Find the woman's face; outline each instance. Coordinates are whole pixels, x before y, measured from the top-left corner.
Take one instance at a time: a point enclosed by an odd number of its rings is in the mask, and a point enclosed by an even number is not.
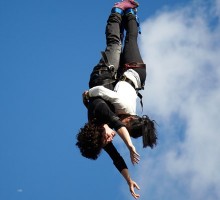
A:
[[[110,141],[111,142],[116,134],[116,132],[112,129],[106,124],[103,126],[105,130],[103,133],[103,146],[107,145]]]

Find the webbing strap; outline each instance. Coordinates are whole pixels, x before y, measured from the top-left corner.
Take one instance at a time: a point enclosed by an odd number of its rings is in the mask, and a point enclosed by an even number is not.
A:
[[[108,61],[108,59],[105,53],[106,52],[101,51],[103,52],[101,52],[104,63],[109,69],[111,72],[114,72],[114,65],[111,65]]]
[[[137,94],[140,99],[140,102],[142,110],[143,113],[143,100],[142,102],[143,97],[138,91]]]
[[[111,11],[111,13],[118,13],[123,16],[124,15],[124,11],[120,8],[116,7],[113,7]]]
[[[131,14],[135,15],[138,29],[138,33],[141,34],[141,30],[139,17],[137,15],[137,9],[135,9],[129,8],[131,9],[128,9],[125,11],[125,15]]]
[[[127,69],[138,68],[146,68],[146,64],[142,63],[132,62],[130,63],[123,64],[125,65],[123,66]]]
[[[103,52],[101,52],[104,63],[106,66],[109,66],[108,60],[106,55],[105,52],[101,51]]]
[[[106,79],[102,81],[101,85],[107,85],[115,82],[117,80],[111,79]]]
[[[142,113],[143,111],[143,100],[142,102],[143,97],[138,91],[144,88],[135,88],[135,86],[133,82],[125,76],[122,76],[120,79],[120,81],[126,81],[127,82],[136,90],[137,94],[137,95],[140,99],[140,103],[142,108]]]

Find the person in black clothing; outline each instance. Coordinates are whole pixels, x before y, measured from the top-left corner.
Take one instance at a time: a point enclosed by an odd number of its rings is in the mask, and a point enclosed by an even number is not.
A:
[[[112,10],[112,15],[110,15],[106,28],[106,35],[107,47],[104,53],[102,51],[102,58],[98,64],[93,70],[90,77],[89,86],[91,88],[95,86],[103,85],[105,87],[112,90],[117,82],[117,85],[121,82],[128,82],[132,87],[133,93],[136,97],[139,90],[144,88],[146,77],[146,66],[143,62],[137,43],[138,27],[136,12],[136,10],[130,7],[124,9],[124,7],[120,5],[116,5]],[[88,109],[89,111],[89,120],[95,118],[99,121],[103,121],[102,118],[106,119],[106,124],[112,124],[112,115],[114,120],[116,119],[123,123],[127,130],[129,135],[134,138],[143,137],[143,146],[144,148],[148,146],[152,148],[156,145],[157,141],[156,129],[155,128],[154,121],[150,119],[147,115],[140,117],[136,115],[123,114],[118,117],[113,114],[114,110],[114,106],[111,105],[99,98],[89,98],[90,103],[89,104],[85,98],[89,96],[84,95],[85,105],[89,105]],[[122,51],[121,37],[124,28],[126,31],[126,35],[124,43],[123,52]],[[108,108],[103,109],[104,103],[107,108],[106,103],[108,104]],[[133,158],[137,153],[132,152]],[[127,0],[127,2],[134,2],[134,0]],[[117,77],[117,81],[116,81],[115,77]]]
[[[131,193],[136,199],[140,196],[134,192],[134,187],[139,188],[137,184],[131,179],[125,162],[114,146],[112,142],[115,132],[110,128],[113,128],[122,138],[129,149],[132,163],[134,164],[139,162],[139,155],[136,151],[131,141],[129,134],[133,137],[138,137],[142,136],[142,132],[150,130],[154,130],[154,124],[148,123],[153,127],[146,126],[146,120],[137,116],[121,116],[121,120],[114,112],[114,106],[98,97],[94,98],[90,98],[89,101],[84,101],[88,109],[88,116],[89,122],[82,128],[80,130],[77,136],[77,142],[76,144],[79,148],[82,155],[87,158],[92,159],[97,159],[102,149],[106,151],[112,159],[115,166],[125,178],[129,185]],[[105,52],[102,53],[102,57],[97,66],[95,66],[91,74],[89,84],[89,88],[99,85],[103,85],[109,89],[113,89],[116,82],[115,77],[120,77],[128,69],[133,69],[139,76],[140,81],[139,88],[143,86],[146,78],[146,69],[141,58],[136,41],[137,35],[137,23],[134,8],[136,8],[138,4],[132,0],[124,0],[123,2],[116,5],[112,10],[107,22],[106,31],[107,46]],[[127,35],[125,39],[125,43],[122,55],[121,54],[122,45],[121,44],[121,36],[123,28],[127,29]],[[120,56],[123,55],[121,61],[128,64],[124,67],[119,68]],[[132,62],[136,60],[136,64]],[[129,133],[127,129],[127,128],[129,128]]]
[[[77,142],[76,144],[80,150],[81,154],[85,157],[93,160],[97,159],[102,149],[106,151],[112,159],[115,166],[125,179],[127,181],[131,193],[134,198],[138,198],[140,195],[135,193],[134,188],[140,189],[136,182],[131,179],[126,163],[113,144],[112,140],[115,135],[115,131],[121,136],[128,148],[129,149],[132,163],[135,164],[139,162],[139,155],[136,151],[134,146],[131,141],[130,136],[126,128],[124,123],[122,123],[120,119],[113,111],[113,106],[104,101],[103,99],[99,98],[94,98],[89,100],[88,106],[88,116],[89,122],[81,129],[77,135]],[[121,37],[120,33],[122,18],[125,10],[138,7],[138,4],[133,0],[125,0],[122,2],[118,3],[114,6],[110,15],[107,22],[106,30],[106,34],[107,46],[105,52],[103,52],[102,57],[97,66],[95,66],[91,75],[89,85],[91,87],[98,85],[103,85],[109,89],[113,89],[115,81],[113,77],[115,76],[118,69],[121,52]],[[116,131],[111,130],[113,129]]]

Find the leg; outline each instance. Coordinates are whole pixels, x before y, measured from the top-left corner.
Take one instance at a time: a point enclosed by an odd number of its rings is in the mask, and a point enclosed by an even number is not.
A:
[[[138,25],[136,19],[136,15],[131,13],[129,13],[123,17],[126,19],[124,19],[125,23],[126,34],[124,47],[121,60],[121,66],[122,66],[127,63],[131,63],[134,62],[139,63],[143,63],[143,62],[138,45],[137,41],[138,35]],[[141,85],[145,85],[144,84],[146,77],[146,68],[136,68],[132,70],[134,70],[139,74],[141,82]]]
[[[120,56],[122,47],[121,42],[121,38],[120,29],[122,18],[121,14],[117,13],[111,13],[107,22],[106,31],[106,45],[107,45],[104,53],[105,53],[109,65],[113,65],[114,66],[114,70],[117,71],[119,64]],[[99,61],[102,63],[103,63],[103,58]]]
[[[136,1],[132,0],[123,0],[122,2],[116,3],[112,10],[108,20],[107,22],[106,31],[106,42],[107,48],[106,46],[105,54],[107,58],[108,62],[108,64],[113,65],[115,69],[116,72],[118,70],[120,57],[122,47],[121,42],[121,29],[122,15],[124,14],[124,10],[131,8],[135,8],[138,7],[138,3]],[[102,63],[104,62],[103,58],[99,61]]]
[[[133,14],[129,13],[128,15],[125,15],[125,24],[126,34],[125,43],[123,51],[123,63],[130,63],[132,62],[143,63],[143,62],[139,49],[137,41],[138,35],[138,28],[136,18],[137,17]]]
[[[119,9],[117,12],[113,12],[113,9],[107,21],[106,29],[105,34],[106,32],[106,48],[104,53],[103,51],[103,55],[99,62],[94,68],[90,76],[89,86],[90,88],[99,85],[103,85],[109,89],[113,89],[113,83],[115,82],[114,77],[114,75],[118,68],[120,59],[121,49],[120,26],[121,25],[122,17]]]
[[[135,8],[138,6],[136,2],[133,1],[135,0],[124,0],[124,1],[120,3],[116,3],[112,10],[107,22],[106,31],[106,44],[107,46],[103,55],[99,62],[97,66],[95,66],[91,75],[90,76],[89,86],[90,88],[98,85],[103,85],[108,88],[113,90],[113,85],[115,81],[115,74],[118,70],[121,52],[122,47],[121,42],[121,27],[122,15],[124,14],[124,10],[130,8]]]

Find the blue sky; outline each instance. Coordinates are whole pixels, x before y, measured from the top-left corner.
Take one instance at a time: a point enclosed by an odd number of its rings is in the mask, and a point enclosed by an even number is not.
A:
[[[122,199],[132,199],[125,181],[114,167],[112,162],[104,152],[96,162],[83,158],[75,146],[75,136],[79,129],[87,120],[86,110],[81,101],[81,93],[88,88],[89,76],[93,67],[99,60],[101,51],[105,49],[105,38],[104,31],[107,18],[114,1],[60,1],[56,0],[32,1],[0,0],[0,156],[0,199],[5,200],[67,200],[78,199],[82,200],[95,199],[115,200]],[[139,41],[143,57],[149,67],[146,90],[143,94],[145,104],[144,111],[159,122],[158,133],[160,138],[158,147],[154,150],[142,149],[140,141],[134,141],[137,149],[141,156],[141,163],[135,167],[131,165],[128,152],[117,137],[115,143],[127,162],[132,177],[141,187],[141,199],[157,200],[162,199],[207,199],[214,200],[220,198],[219,188],[220,180],[217,170],[220,165],[218,141],[220,138],[218,134],[219,114],[216,110],[220,105],[219,55],[220,51],[219,29],[220,4],[219,0],[209,2],[184,0],[180,1],[168,0],[148,1],[140,0],[139,16],[142,27],[142,34]]]

